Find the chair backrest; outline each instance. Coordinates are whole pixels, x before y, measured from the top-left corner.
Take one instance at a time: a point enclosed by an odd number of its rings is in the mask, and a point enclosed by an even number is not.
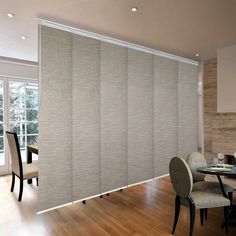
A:
[[[23,170],[21,156],[20,149],[18,141],[17,134],[12,132],[6,131],[6,134],[8,142],[9,150],[10,150],[11,162],[12,171],[17,175],[20,177],[23,176]]]
[[[181,158],[177,157],[173,157],[170,162],[169,167],[170,176],[173,187],[175,191],[181,198],[184,198],[188,197],[191,192],[193,187],[193,183],[192,174],[190,169],[185,160]]]
[[[194,182],[203,181],[204,181],[205,175],[197,171],[197,170],[199,167],[203,167],[207,166],[207,163],[204,156],[200,153],[198,152],[194,152],[190,154],[189,154],[186,160],[186,161],[190,168],[192,173],[193,179]]]

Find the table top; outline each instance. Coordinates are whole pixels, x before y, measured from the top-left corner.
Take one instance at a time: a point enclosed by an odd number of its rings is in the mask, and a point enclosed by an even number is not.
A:
[[[236,177],[236,166],[231,167],[233,168],[229,168],[213,167],[200,167],[196,170],[198,170],[198,172],[206,174],[217,175],[232,176]]]
[[[36,145],[27,145],[27,149],[28,151],[33,153],[38,154],[38,146]]]

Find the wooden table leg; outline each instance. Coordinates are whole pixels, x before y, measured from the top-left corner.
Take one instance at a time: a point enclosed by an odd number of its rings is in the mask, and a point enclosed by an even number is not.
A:
[[[30,152],[27,148],[27,164],[32,163],[32,152]],[[32,179],[29,179],[27,180],[28,184],[32,184]]]

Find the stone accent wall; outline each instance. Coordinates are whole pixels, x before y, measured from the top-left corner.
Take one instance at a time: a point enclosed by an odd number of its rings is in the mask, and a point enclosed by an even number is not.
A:
[[[216,115],[217,111],[217,61],[216,59],[212,59],[204,62],[204,73],[203,86],[203,90],[204,118],[204,148],[205,152],[212,152],[212,122],[214,119]]]
[[[204,148],[205,152],[214,153],[218,153],[231,154],[236,151],[236,113],[217,113],[217,59],[213,59],[204,62],[204,77],[203,81],[204,109]]]

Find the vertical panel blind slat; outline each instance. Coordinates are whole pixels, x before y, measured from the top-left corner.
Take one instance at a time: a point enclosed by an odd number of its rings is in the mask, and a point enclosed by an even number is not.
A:
[[[101,192],[105,192],[111,190],[122,187],[127,185],[127,48],[102,42],[101,45],[101,65],[100,63],[101,71],[100,78],[101,84],[100,86],[101,90],[100,95],[101,93]]]
[[[73,176],[73,200],[77,200],[98,194],[100,193],[100,90],[99,92],[100,84],[100,41],[81,36],[73,35],[73,63],[72,67],[73,73],[73,83],[72,90],[73,98],[72,102],[73,112],[73,130],[72,134],[73,138],[73,170],[72,168]]]
[[[178,71],[178,156],[182,158],[186,158],[188,154],[194,151],[197,151],[198,145],[198,86],[197,77],[198,71],[198,67],[190,64],[179,62]]]
[[[72,198],[71,193],[71,155],[71,116],[72,112],[71,101],[71,43],[71,35],[70,33],[49,28],[45,26],[41,26],[41,79],[40,83],[41,87],[40,102],[39,131],[39,189],[39,210],[43,210],[63,204],[71,202]]]
[[[128,182],[131,184],[139,182],[153,178],[153,153],[153,135],[154,129],[153,100],[153,55],[130,49],[128,49]]]
[[[155,93],[154,102],[154,108],[155,130],[155,140],[154,145],[155,149],[154,162],[154,176],[157,177],[169,173],[169,162],[171,158],[177,155],[178,148],[177,147],[178,144],[177,139],[178,115],[178,98],[177,94],[178,90],[177,88],[178,82],[178,62],[173,60],[155,56],[154,63],[154,89]]]

